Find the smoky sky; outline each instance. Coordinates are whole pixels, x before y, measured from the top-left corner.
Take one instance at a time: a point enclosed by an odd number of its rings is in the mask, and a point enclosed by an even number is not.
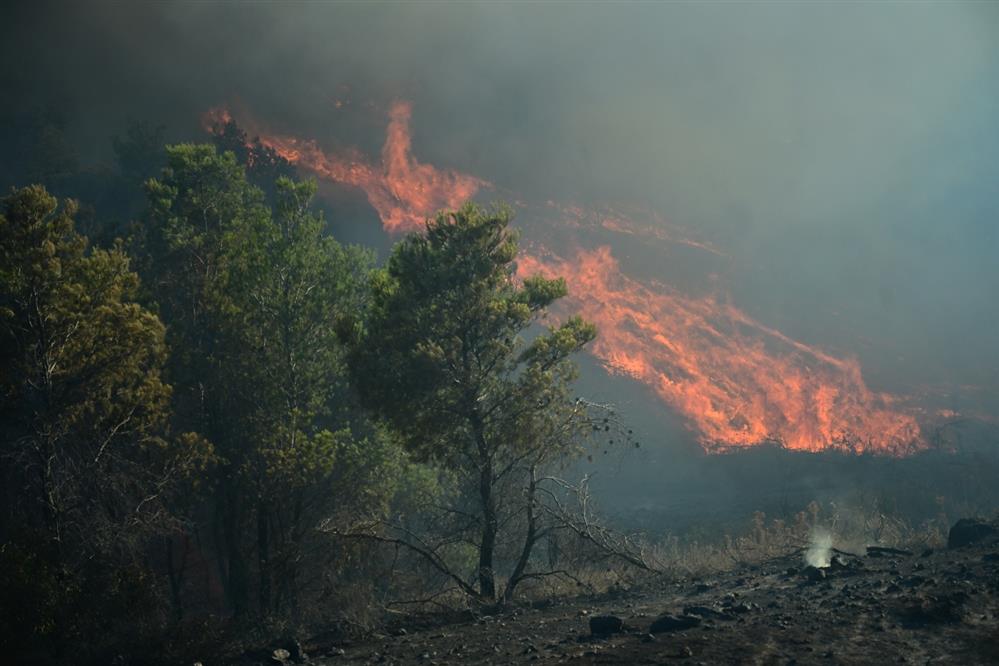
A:
[[[932,386],[972,385],[992,396],[999,382],[999,12],[991,3],[549,3],[364,3],[186,3],[24,3],[4,10],[3,76],[8,105],[60,104],[71,118],[69,132],[88,160],[109,160],[109,138],[135,119],[166,123],[172,137],[196,137],[199,114],[213,105],[230,104],[245,109],[271,129],[378,154],[390,100],[413,100],[414,151],[419,160],[472,173],[528,199],[646,206],[727,252],[721,280],[733,301],[756,318],[806,342],[860,358],[873,387],[906,392]]]

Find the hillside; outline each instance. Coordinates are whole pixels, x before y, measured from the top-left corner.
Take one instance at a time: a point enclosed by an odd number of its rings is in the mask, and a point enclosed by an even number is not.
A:
[[[702,580],[677,580],[658,589],[514,608],[504,612],[470,614],[450,621],[414,617],[399,623],[391,633],[356,642],[305,641],[303,649],[312,664],[511,664],[518,663],[637,664],[683,663],[842,664],[894,663],[987,664],[999,661],[999,539],[994,535],[974,545],[918,552],[871,548],[864,554],[833,554],[829,568],[807,568],[798,554]],[[284,655],[293,664],[292,655],[267,649],[244,657],[240,663],[277,663]],[[590,628],[615,630],[615,617],[624,622],[619,632],[594,634]]]

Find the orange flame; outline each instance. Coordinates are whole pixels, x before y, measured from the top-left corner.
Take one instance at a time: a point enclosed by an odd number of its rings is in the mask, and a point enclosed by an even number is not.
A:
[[[261,135],[259,140],[290,162],[311,170],[321,178],[361,188],[381,219],[386,230],[393,233],[422,229],[425,221],[439,210],[456,208],[473,197],[482,188],[491,186],[486,181],[451,170],[442,170],[419,162],[412,156],[409,123],[412,111],[410,103],[399,101],[390,106],[389,123],[380,166],[374,165],[354,150],[342,156],[332,155],[324,151],[313,141],[278,135]]]
[[[233,120],[230,111],[222,106],[210,109],[202,114],[201,121],[202,127],[207,131],[211,132],[218,131]]]
[[[718,256],[726,256],[724,252],[720,251],[709,243],[687,237],[683,230],[670,224],[654,211],[638,211],[641,216],[649,218],[649,222],[644,224],[636,221],[634,214],[630,214],[607,207],[602,209],[592,210],[573,205],[562,205],[550,200],[545,205],[557,213],[564,224],[571,227],[592,229],[598,228],[624,235],[647,237],[670,243],[688,246]]]
[[[916,419],[892,407],[894,396],[871,391],[863,381],[857,360],[840,359],[792,339],[757,322],[738,309],[710,298],[691,298],[663,285],[647,285],[624,275],[606,246],[566,260],[550,253],[520,255],[519,276],[537,274],[564,275],[570,287],[570,304],[598,326],[599,334],[591,350],[607,370],[642,382],[687,419],[705,448],[743,447],[776,440],[793,449],[816,450],[831,447],[899,454],[907,447],[923,446]],[[315,142],[286,136],[260,135],[260,141],[291,162],[329,180],[362,188],[389,233],[417,230],[438,210],[456,208],[490,183],[468,175],[420,163],[413,157],[409,125],[412,109],[408,102],[392,104],[380,165],[375,166],[354,150],[338,156],[323,151]],[[668,226],[656,216],[651,225],[641,225],[614,211],[592,211],[547,201],[547,207],[558,212],[565,226],[579,229],[599,227],[620,233],[651,236],[718,254],[722,253],[709,245],[666,230]]]
[[[608,246],[565,260],[553,255],[521,257],[518,269],[520,275],[544,274],[565,276],[570,290],[570,307],[598,326],[599,334],[591,350],[609,372],[631,377],[651,387],[663,400],[689,419],[706,448],[749,446],[776,439],[791,449],[818,450],[832,446],[895,453],[919,440],[919,427],[912,417],[891,409],[892,396],[872,392],[864,382],[857,361],[838,359],[787,337],[757,322],[738,309],[710,298],[692,299],[660,285],[656,290],[622,274]]]

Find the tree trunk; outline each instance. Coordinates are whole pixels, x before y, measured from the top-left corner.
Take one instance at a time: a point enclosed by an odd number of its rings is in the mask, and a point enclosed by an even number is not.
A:
[[[242,523],[238,506],[239,499],[234,498],[238,493],[231,489],[226,494],[227,506],[224,515],[223,533],[224,545],[228,562],[227,573],[227,592],[234,616],[238,618],[244,616],[248,610],[249,590],[248,568],[241,547],[240,539]]]
[[[527,527],[522,551],[508,582],[504,594],[504,603],[512,600],[515,588],[521,581],[524,574],[535,544],[538,539],[537,521],[535,513],[535,500],[537,485],[537,476],[536,469],[533,465],[530,469],[530,476],[528,488],[526,513]]]
[[[492,492],[493,488],[492,462],[486,462],[480,473],[480,496],[483,514],[483,524],[479,555],[479,565],[478,570],[480,593],[483,598],[489,600],[494,600],[496,596],[493,563],[498,524]]]
[[[258,553],[259,577],[259,606],[261,614],[266,616],[271,610],[271,591],[272,581],[270,555],[268,515],[264,501],[259,501],[257,509]]]
[[[483,521],[479,553],[478,575],[480,596],[483,600],[494,601],[496,597],[495,574],[493,567],[498,526],[493,488],[494,483],[493,458],[485,434],[485,425],[481,416],[474,406],[474,400],[469,401],[473,405],[469,413],[469,420],[478,454],[480,476],[479,481],[479,490]]]
[[[179,537],[175,535],[168,535],[165,539],[167,562],[167,570],[171,594],[171,604],[173,609],[174,621],[178,623],[182,620],[184,614],[182,593],[187,561],[188,547],[186,534],[181,533]],[[175,562],[174,554],[175,544],[178,540],[182,544],[183,552],[179,563]]]
[[[293,620],[298,621],[300,617],[300,612],[298,588],[299,559],[302,553],[302,543],[305,537],[304,531],[302,527],[303,522],[304,502],[303,492],[299,490],[296,494],[290,534],[291,534],[290,553],[286,578],[284,585],[288,588],[290,609]]]

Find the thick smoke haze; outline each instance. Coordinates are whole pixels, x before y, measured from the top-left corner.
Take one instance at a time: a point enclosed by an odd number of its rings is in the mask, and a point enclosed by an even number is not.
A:
[[[999,127],[999,11],[988,3],[764,3],[552,5],[423,3],[367,5],[180,3],[40,3],[5,9],[3,47],[5,105],[18,110],[53,104],[65,108],[71,137],[87,161],[110,161],[110,138],[134,119],[165,123],[171,136],[195,136],[204,110],[221,104],[244,110],[272,130],[314,139],[331,149],[353,145],[376,157],[382,145],[389,105],[398,98],[413,101],[413,152],[424,162],[472,174],[524,199],[647,207],[725,254],[707,266],[684,268],[685,283],[720,292],[756,319],[800,341],[860,360],[872,389],[924,395],[933,410],[994,407],[999,380]],[[648,249],[624,247],[617,258],[631,273],[655,277],[668,273],[667,259]]]

